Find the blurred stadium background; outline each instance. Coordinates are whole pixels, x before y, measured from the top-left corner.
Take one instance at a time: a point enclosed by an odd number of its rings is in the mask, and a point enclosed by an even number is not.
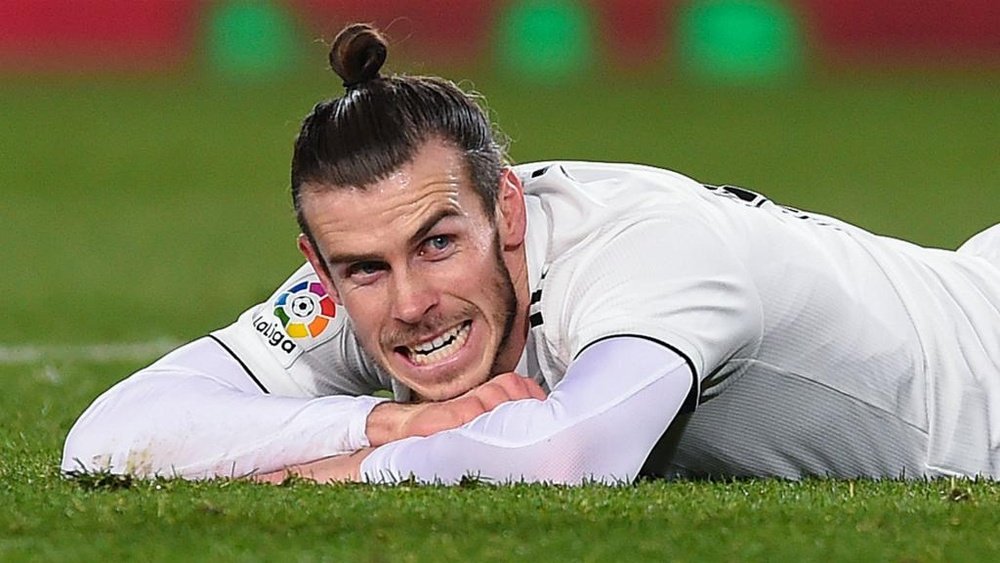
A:
[[[0,0],[0,254],[5,310],[1,343],[85,343],[188,339],[231,321],[244,307],[265,297],[299,261],[287,192],[288,158],[298,122],[316,100],[340,93],[340,85],[325,68],[325,44],[346,22],[374,22],[391,37],[390,71],[442,74],[486,95],[491,112],[511,138],[514,161],[561,158],[639,161],[676,169],[707,182],[743,184],[788,205],[832,214],[882,233],[949,248],[1000,218],[1000,4],[995,0],[460,0],[287,0],[283,1],[165,0]]]

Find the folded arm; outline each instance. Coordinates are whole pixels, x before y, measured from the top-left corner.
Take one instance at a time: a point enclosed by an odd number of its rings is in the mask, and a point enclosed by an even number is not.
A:
[[[374,397],[338,395],[308,398],[266,395],[231,354],[208,337],[186,345],[104,392],[81,416],[67,436],[62,463],[62,471],[108,471],[144,477],[162,476],[194,479],[253,475],[264,480],[281,481],[287,468],[363,451],[368,447],[412,436],[424,436],[462,425],[503,402],[528,397],[544,398],[544,392],[534,381],[508,373],[455,399],[439,403],[401,404]]]
[[[584,350],[568,369],[565,377],[545,400],[529,399],[504,403],[462,427],[425,437],[400,440],[348,457],[337,457],[307,466],[293,468],[293,472],[321,481],[360,479],[379,482],[411,478],[426,482],[454,483],[468,475],[500,482],[517,481],[578,484],[589,481],[620,483],[633,480],[646,457],[683,405],[693,385],[693,373],[685,359],[660,343],[633,337],[618,337],[600,341]]]
[[[106,470],[146,477],[156,476],[198,478],[242,476],[258,472],[265,472],[334,455],[350,453],[370,445],[365,432],[366,419],[373,406],[385,400],[372,397],[333,396],[312,398],[282,397],[265,394],[244,372],[239,363],[215,342],[205,338],[182,347],[109,389],[82,414],[67,436],[62,463],[63,471],[85,471]]]

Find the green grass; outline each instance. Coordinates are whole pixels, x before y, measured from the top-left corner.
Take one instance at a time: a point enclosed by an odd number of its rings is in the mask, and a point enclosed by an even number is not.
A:
[[[7,391],[0,399],[6,422],[0,433],[0,504],[0,560],[35,559],[103,560],[141,555],[151,560],[181,560],[193,557],[256,560],[493,560],[524,559],[601,561],[643,558],[681,560],[794,560],[827,558],[837,560],[985,560],[999,548],[1000,484],[988,482],[855,482],[812,480],[799,483],[768,480],[724,482],[647,482],[620,488],[594,486],[578,489],[532,485],[497,487],[473,483],[457,488],[422,487],[320,486],[299,482],[282,487],[223,481],[207,483],[115,481],[103,487],[59,478],[55,466],[63,432],[86,402],[134,364],[94,366],[64,365],[0,370]]]
[[[5,340],[53,342],[191,337],[228,322],[249,303],[264,297],[300,260],[294,246],[295,229],[286,192],[290,146],[299,121],[315,101],[336,87],[319,73],[314,81],[250,85],[221,82],[199,77],[150,78],[144,81],[48,82],[9,81],[0,93],[0,186],[5,200],[0,212],[0,260],[8,266],[2,278],[6,302]],[[525,88],[495,75],[473,81],[513,140],[511,154],[516,161],[555,158],[626,160],[663,165],[712,183],[733,183],[755,189],[784,204],[835,215],[879,232],[950,248],[998,219],[1000,182],[1000,102],[997,76],[827,79],[796,85],[753,90],[718,90],[625,78],[609,83],[585,81],[563,88]]]
[[[207,483],[116,481],[104,486],[61,479],[54,468],[63,431],[90,398],[136,364],[70,365],[0,370],[7,390],[0,400],[5,419],[0,435],[0,560],[41,559],[104,560],[140,556],[153,560],[215,559],[268,560],[525,560],[605,561],[625,559],[716,560],[987,560],[1000,546],[999,484],[991,482],[890,482],[810,480],[799,483],[768,480],[721,482],[647,482],[620,488],[593,486],[580,489],[534,485],[496,487],[474,483],[454,488],[425,487],[319,486],[300,482],[279,486],[223,481]]]
[[[73,555],[84,560],[142,554],[152,560],[178,560],[192,557],[261,560],[522,560],[605,561],[626,559],[675,560],[794,560],[827,558],[841,560],[987,560],[1000,546],[995,534],[998,521],[990,509],[1000,498],[996,485],[962,485],[957,494],[966,500],[955,501],[944,484],[909,485],[864,483],[849,484],[826,481],[798,483],[752,481],[720,484],[646,483],[623,489],[597,487],[575,490],[539,486],[444,488],[321,487],[303,484],[268,489],[236,483],[201,484],[173,483],[138,484],[126,490],[87,491],[65,484],[42,487],[21,499],[34,507],[29,515],[17,510],[1,519],[7,535],[0,543],[0,556],[66,557],[66,549],[85,535],[88,541],[75,547]]]
[[[92,490],[57,475],[61,444],[72,421],[98,393],[140,366],[141,362],[101,364],[45,358],[33,363],[0,366],[0,506],[0,559],[214,558],[259,560],[672,559],[986,560],[1000,548],[1000,491],[995,483],[802,482],[646,483],[620,489],[525,486],[494,488],[259,486],[246,483],[133,483],[129,488]],[[191,76],[83,81],[5,78],[0,94],[0,244],[3,346],[190,339],[229,322],[247,306],[264,297],[299,263],[286,183],[291,141],[302,114],[337,85],[317,69],[314,77],[283,83],[238,84]],[[624,76],[582,81],[563,87],[524,86],[502,75],[476,75],[473,85],[489,97],[491,109],[513,140],[511,155],[517,161],[554,158],[625,160],[664,165],[708,182],[744,184],[789,205],[832,214],[882,233],[949,248],[1000,218],[1000,104],[998,75],[871,76],[834,76],[764,89],[716,89]]]
[[[891,482],[811,480],[800,482],[753,480],[725,482],[645,482],[621,488],[593,486],[577,489],[536,485],[496,487],[474,482],[455,488],[416,486],[320,486],[298,481],[281,486],[222,481],[202,483],[109,480],[102,487],[95,479],[72,481],[57,476],[58,452],[65,429],[91,398],[138,364],[85,365],[72,363],[0,368],[6,391],[0,398],[5,418],[0,438],[0,560],[103,560],[140,557],[153,561],[203,559],[332,561],[349,560],[527,560],[604,561],[641,559],[690,561],[713,560],[986,560],[999,548],[1000,484],[993,482]]]

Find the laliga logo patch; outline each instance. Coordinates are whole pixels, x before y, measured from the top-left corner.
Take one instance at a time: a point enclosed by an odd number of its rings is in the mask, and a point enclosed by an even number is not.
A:
[[[294,339],[298,339],[310,337],[315,338],[321,335],[326,329],[336,313],[335,306],[320,282],[303,281],[280,294],[274,304],[273,313],[280,321],[288,336]]]

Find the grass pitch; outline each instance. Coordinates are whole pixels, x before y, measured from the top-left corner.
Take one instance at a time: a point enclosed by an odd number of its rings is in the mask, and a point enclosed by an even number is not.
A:
[[[0,560],[108,559],[373,560],[612,560],[644,558],[682,560],[987,560],[1000,550],[1000,490],[994,482],[917,482],[769,481],[646,483],[621,488],[497,487],[322,487],[299,482],[277,487],[231,482],[71,482],[57,472],[62,441],[73,420],[98,393],[153,358],[82,357],[72,345],[185,341],[231,321],[244,307],[265,297],[300,261],[286,186],[291,139],[312,103],[338,88],[318,70],[314,79],[262,84],[225,83],[198,76],[84,81],[8,79],[0,91],[0,191],[0,254],[5,311],[0,342],[0,506]],[[707,182],[744,185],[788,205],[831,214],[882,233],[949,248],[1000,219],[1000,104],[998,75],[948,76],[842,76],[765,89],[710,89],[629,78],[579,82],[560,87],[526,87],[499,76],[481,75],[473,81],[512,140],[511,156],[518,161],[563,158],[639,161],[674,168]]]
[[[658,560],[842,560],[987,561],[999,550],[1000,484],[993,482],[890,482],[811,480],[800,482],[753,480],[726,482],[646,482],[619,488],[592,486],[577,489],[537,485],[499,487],[473,482],[454,488],[419,486],[320,486],[299,481],[277,486],[225,481],[194,483],[174,481],[145,482],[120,479],[68,481],[57,476],[56,462],[63,434],[83,404],[123,374],[139,366],[135,363],[111,363],[99,366],[0,367],[8,391],[0,398],[5,420],[0,439],[0,560],[88,560],[143,559],[153,561],[191,560],[400,561],[534,560],[583,561]]]

